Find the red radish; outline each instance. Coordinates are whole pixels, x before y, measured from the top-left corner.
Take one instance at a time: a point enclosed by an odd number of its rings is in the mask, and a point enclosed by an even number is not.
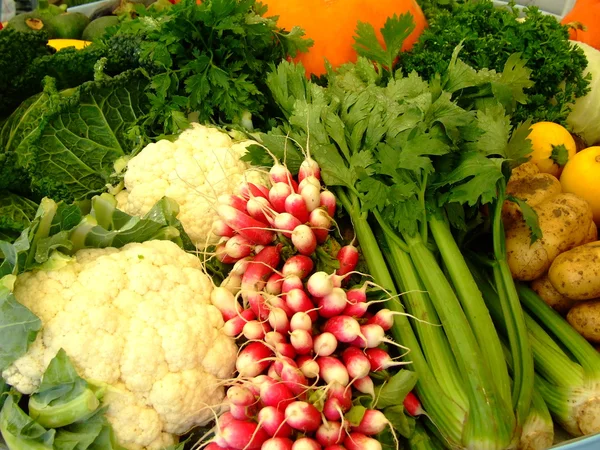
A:
[[[319,271],[314,273],[308,278],[306,287],[308,291],[312,296],[317,297],[324,297],[332,292],[334,288],[332,279],[330,275],[323,271]]]
[[[227,391],[227,398],[233,405],[244,406],[249,406],[255,403],[256,400],[254,394],[248,388],[241,386],[235,385],[230,387]]]
[[[250,450],[259,449],[261,446],[269,437],[265,430],[259,427],[257,423],[249,421],[243,421],[234,419],[222,428],[222,432],[221,434],[229,447],[236,450]]]
[[[229,407],[229,411],[235,419],[240,420],[246,420],[250,419],[254,416],[255,412],[255,408],[251,406],[238,405],[230,404]]]
[[[295,255],[287,259],[283,266],[282,271],[283,276],[287,279],[291,276],[294,275],[300,278],[300,279],[304,279],[313,270],[314,266],[312,259],[307,256],[301,255]]]
[[[305,393],[307,385],[307,379],[300,369],[295,365],[288,364],[284,364],[281,373],[281,379],[284,384],[297,396]]]
[[[253,377],[259,375],[268,368],[269,364],[268,359],[274,355],[271,350],[261,342],[251,342],[240,351],[236,361],[236,368],[241,377]]]
[[[229,412],[225,412],[220,416],[218,417],[217,424],[217,428],[220,430],[229,423],[234,420],[234,417]]]
[[[343,448],[343,445],[332,445],[324,448],[323,450],[346,450],[344,446]]]
[[[235,297],[229,290],[224,287],[215,287],[211,293],[211,302],[221,313],[226,322],[241,313],[242,309],[241,305],[237,301]]]
[[[303,330],[308,331],[312,330],[313,323],[309,315],[305,312],[300,311],[293,314],[290,320],[290,328],[292,331],[299,330]],[[312,334],[311,337],[312,340]]]
[[[263,320],[267,318],[268,312],[264,305],[264,299],[260,293],[265,286],[266,282],[273,272],[273,268],[278,267],[280,260],[281,243],[279,245],[266,247],[255,256],[252,261],[248,262],[247,268],[243,276],[241,289],[243,298],[249,302],[250,306],[257,315]]]
[[[344,419],[344,413],[350,409],[351,407],[343,408],[339,399],[335,398],[330,398],[325,401],[323,408],[323,413],[326,419],[330,421],[340,421]]]
[[[309,184],[314,186],[318,188],[320,191],[321,187],[321,183],[319,179],[317,177],[313,176],[308,176],[302,180],[298,185],[298,191],[301,191],[305,186]]]
[[[323,244],[328,238],[332,222],[331,219],[325,210],[321,208],[317,208],[312,211],[309,216],[309,224],[314,233],[318,243]]]
[[[406,365],[406,362],[398,362],[393,360],[387,352],[379,348],[370,348],[366,350],[366,355],[371,365],[371,371],[377,371],[384,370],[390,367],[402,365]]]
[[[317,408],[311,404],[303,401],[295,401],[288,405],[285,411],[286,422],[293,428],[302,432],[313,432],[317,430],[321,422],[321,415]]]
[[[299,276],[294,275],[290,275],[283,279],[282,286],[282,293],[287,293],[293,289],[298,289],[303,290],[304,286],[302,281]],[[284,267],[285,270],[285,264]],[[295,255],[298,256],[300,255]]]
[[[409,392],[403,401],[403,405],[408,413],[412,416],[418,416],[424,414],[421,404],[417,397],[411,392]]]
[[[365,376],[365,377],[354,380],[353,387],[358,391],[362,393],[370,395],[375,398],[374,384],[370,376]]]
[[[293,445],[292,450],[321,450],[321,446],[314,439],[307,437],[303,437],[296,440]]]
[[[268,315],[268,320],[273,330],[279,332],[283,334],[288,333],[290,329],[289,324],[289,320],[287,315],[285,311],[281,308],[276,307],[271,309]]]
[[[242,235],[235,235],[226,242],[225,247],[226,252],[229,256],[238,260],[245,257],[250,255],[254,248],[254,244]]]
[[[225,237],[232,237],[235,235],[235,231],[227,225],[224,221],[220,219],[216,219],[213,223],[212,231],[216,236]]]
[[[359,326],[362,336],[357,337],[357,339],[351,344],[363,348],[374,348],[384,343],[385,343],[403,348],[402,346],[393,341],[389,339],[385,336],[385,332],[381,326],[377,324],[367,324]]]
[[[313,341],[311,333],[309,331],[301,329],[297,329],[290,333],[290,342],[295,349],[298,354],[303,355],[310,353],[313,349]]]
[[[272,383],[275,381],[272,377],[262,374],[264,375],[260,375],[253,377],[246,383],[246,386],[257,398],[260,394],[260,386],[264,383]]]
[[[299,312],[304,312],[308,313],[310,317],[313,321],[317,318],[317,314],[314,310],[314,305],[308,296],[303,290],[299,289],[291,289],[286,295],[286,304],[294,313]]]
[[[273,208],[277,213],[281,213],[285,212],[285,201],[288,196],[293,192],[291,187],[289,184],[282,182],[278,182],[273,184],[273,185],[269,192],[269,200]]]
[[[295,227],[293,231],[291,237],[292,242],[300,254],[307,256],[312,254],[315,252],[317,245],[317,241],[315,235],[312,230],[308,225],[302,224]]]
[[[293,316],[293,311],[289,308],[285,300],[284,296],[276,296],[268,294],[264,294],[265,299],[267,306],[271,309],[277,308],[282,309],[285,313],[287,317]]]
[[[337,348],[338,342],[334,335],[328,332],[323,332],[313,338],[314,345],[313,349],[316,355],[321,356],[329,356],[333,354]]]
[[[269,178],[272,183],[282,182],[288,184],[294,181],[291,173],[286,166],[276,162],[271,168],[269,172]]]
[[[232,268],[230,272],[230,276],[232,274],[238,275],[241,277],[244,275],[247,269],[250,262],[250,261],[254,259],[254,257],[249,256],[244,258],[243,258],[236,262]],[[256,245],[255,250],[257,254],[259,251]]]
[[[246,322],[242,330],[242,333],[245,338],[249,340],[257,340],[264,339],[266,333],[271,331],[269,324],[256,320],[253,320]]]
[[[265,286],[264,291],[272,295],[279,295],[282,291],[283,280],[283,276],[278,273],[273,273],[269,278]]]
[[[293,441],[288,438],[278,437],[274,438],[271,438],[265,441],[261,446],[261,450],[292,450]]]
[[[390,424],[388,420],[385,415],[381,411],[374,409],[367,409],[364,414],[359,425],[354,427],[352,427],[352,431],[361,433],[365,435],[370,436],[380,433],[386,429]]]
[[[359,254],[358,250],[354,245],[350,244],[343,247],[339,250],[336,258],[340,264],[340,266],[336,272],[339,275],[345,275],[355,270],[359,260]]]
[[[278,229],[286,238],[291,238],[293,230],[298,226],[302,224],[300,220],[291,214],[286,212],[278,214],[274,217],[273,224],[274,228]]]
[[[345,365],[349,375],[353,379],[358,379],[363,378],[368,375],[371,369],[371,365],[369,360],[365,354],[359,349],[357,347],[349,346],[343,351],[342,356]]]
[[[247,200],[241,197],[236,195],[231,195],[225,194],[217,197],[217,203],[221,205],[225,205],[230,206],[236,209],[245,213],[247,212]]]
[[[390,329],[393,325],[394,321],[394,315],[401,314],[405,314],[403,313],[394,312],[388,309],[381,309],[372,317],[366,322],[369,324],[375,324],[379,325],[382,329],[386,331]]]
[[[285,203],[285,211],[290,214],[297,218],[302,224],[308,222],[309,216],[309,212],[306,203],[304,199],[300,194],[292,193],[286,198]]]
[[[307,211],[310,213],[316,209],[320,206],[320,187],[318,187],[313,184],[308,183],[299,189],[299,192],[305,203]],[[310,214],[307,218],[307,222],[310,217]]]
[[[238,315],[228,320],[224,325],[222,330],[224,334],[230,337],[235,337],[241,334],[245,325],[249,321],[253,320],[257,317],[252,310],[248,309],[243,311]]]
[[[347,450],[383,450],[380,442],[361,433],[353,432],[347,435],[344,441],[344,445]]]
[[[298,175],[298,179],[301,183],[306,177],[313,176],[319,180],[321,179],[320,172],[320,168],[317,162],[308,155],[301,164],[299,170]]]
[[[367,283],[365,283],[362,288],[354,288],[346,291],[346,295],[348,302],[348,304],[344,311],[344,315],[351,316],[357,318],[363,317],[367,310],[369,305],[367,302],[367,297],[366,293]]]
[[[266,333],[264,339],[265,343],[266,343],[271,346],[275,347],[276,344],[285,342],[287,340],[286,339],[284,335],[278,332],[274,331],[269,331],[271,332]]]
[[[346,434],[345,430],[342,426],[341,422],[335,421],[324,421],[317,430],[315,436],[318,443],[324,447],[340,444],[342,443]]]
[[[348,387],[336,382],[332,382],[326,389],[327,399],[337,399],[344,411],[349,410],[352,406],[352,390]]]
[[[332,292],[318,300],[319,311],[319,315],[324,318],[333,318],[336,316],[340,316],[346,308],[348,304],[346,293],[343,289],[337,287],[332,289]]]
[[[284,384],[280,382],[276,382],[272,384],[266,383],[262,383],[260,390],[260,398],[262,403],[267,406],[271,406],[275,407],[281,411],[284,411],[287,406],[295,400],[295,397],[291,390]]]
[[[264,406],[258,413],[257,419],[261,427],[266,431],[269,436],[276,437],[289,437],[292,433],[291,427],[285,423],[284,424],[285,418],[284,412],[279,410],[273,406]]]
[[[277,372],[276,368],[274,364],[271,364],[267,372],[267,376],[268,376],[274,380],[280,381],[281,378]]]
[[[221,286],[229,291],[233,294],[237,294],[241,287],[242,276],[234,273],[230,272],[229,276],[225,278],[221,284]]]
[[[241,196],[248,199],[259,197],[268,198],[268,189],[267,187],[248,182],[242,182],[239,187],[239,191]]]
[[[217,206],[217,212],[220,218],[230,227],[240,234],[247,238],[252,242],[256,244],[265,245],[272,243],[275,238],[275,233],[266,229],[269,226],[263,222],[257,220],[231,206],[221,204]]]
[[[283,372],[284,367],[288,366],[297,367],[297,366],[294,359],[285,356],[281,356],[277,358],[276,358],[273,363],[272,365],[274,366],[278,376]]]
[[[238,261],[238,259],[233,257],[228,254],[226,247],[226,243],[222,241],[222,243],[217,244],[215,248],[215,255],[217,259],[221,262],[225,264],[232,264]]]
[[[316,378],[319,374],[319,366],[313,358],[309,356],[304,355],[297,358],[298,369],[302,372],[305,377],[310,378]]]
[[[320,206],[324,208],[328,212],[329,217],[333,218],[335,214],[336,208],[336,199],[333,193],[329,191],[325,190],[320,193]]]
[[[328,319],[324,326],[324,331],[332,333],[338,341],[345,343],[351,343],[361,335],[361,327],[357,320],[348,316],[340,315]]]
[[[224,450],[224,448],[219,446],[217,443],[218,442],[211,442],[205,447],[203,448],[206,450]],[[226,446],[226,444],[223,439],[223,442]]]
[[[316,359],[316,361],[319,366],[321,379],[322,377],[328,385],[335,382],[343,386],[347,386],[350,380],[348,372],[344,364],[335,357],[327,356],[321,356]]]
[[[277,354],[290,358],[295,358],[297,354],[295,348],[289,343],[283,342],[285,343],[279,343],[275,345],[275,349]]]
[[[257,197],[248,199],[247,208],[248,214],[255,219],[267,223],[271,223],[270,217],[268,217],[271,206],[270,202],[266,198],[260,197]]]

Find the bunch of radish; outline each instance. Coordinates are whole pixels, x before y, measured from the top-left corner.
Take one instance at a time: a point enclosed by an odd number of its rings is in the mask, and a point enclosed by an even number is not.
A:
[[[370,396],[375,406],[376,386],[371,375],[403,363],[394,361],[381,345],[394,343],[385,336],[393,324],[394,313],[387,309],[368,312],[367,287],[373,284],[367,281],[362,286],[345,289],[345,281],[355,271],[359,258],[358,249],[351,244],[341,248],[337,254],[339,268],[332,273],[315,270],[315,250],[329,238],[337,201],[332,193],[321,188],[319,166],[308,156],[301,166],[297,181],[283,164],[275,164],[270,171],[271,188],[244,183],[240,195],[221,197],[216,208],[220,217],[213,229],[222,239],[215,254],[222,262],[233,264],[232,270],[221,286],[213,289],[211,301],[223,314],[225,333],[242,341],[236,364],[237,375],[227,390],[228,411],[218,418],[210,450],[319,450],[379,450],[382,446],[374,436],[392,426],[384,414],[373,407],[365,409],[359,420],[352,422],[347,417],[356,396]],[[291,241],[293,255],[285,259],[283,250]]]

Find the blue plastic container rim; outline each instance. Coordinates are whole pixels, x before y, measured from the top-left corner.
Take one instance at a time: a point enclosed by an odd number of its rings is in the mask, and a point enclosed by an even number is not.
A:
[[[596,450],[600,449],[600,433],[594,435],[582,437],[577,438],[569,440],[552,447],[553,449],[568,450]]]

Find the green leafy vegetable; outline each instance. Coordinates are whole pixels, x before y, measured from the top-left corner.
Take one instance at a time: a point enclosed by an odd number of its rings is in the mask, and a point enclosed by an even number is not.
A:
[[[266,104],[264,75],[270,64],[307,49],[311,42],[303,38],[303,32],[297,27],[286,33],[277,28],[275,19],[263,17],[267,8],[253,0],[208,0],[197,6],[196,0],[185,0],[167,9],[149,9],[136,19],[124,22],[114,36],[125,40],[130,39],[139,43],[138,57],[140,64],[151,73],[151,82],[147,90],[151,104],[150,117],[167,135],[188,127],[188,114],[192,113],[201,121],[213,121],[240,122],[246,114],[260,115]]]
[[[531,238],[530,243],[531,245],[543,237],[541,227],[540,229],[538,218],[536,213],[530,205],[525,201],[516,197],[512,196],[507,196],[507,200],[515,203],[519,206],[524,220],[530,231]]]
[[[29,180],[30,189],[39,197],[47,196],[68,201],[86,198],[105,190],[107,184],[113,183],[117,179],[113,163],[119,158],[135,152],[145,143],[145,136],[139,127],[146,114],[148,106],[143,91],[148,81],[140,72],[127,72],[117,77],[85,83],[77,88],[58,92],[50,78],[44,92],[24,103],[5,123],[0,132],[0,148],[4,149],[5,158],[13,164],[4,166],[3,171],[24,174]]]
[[[8,394],[0,413],[0,431],[6,443],[10,449],[37,450],[52,450],[56,431],[54,430],[47,430],[36,422],[23,411],[19,406],[20,395],[12,392]]]
[[[512,118],[514,124],[530,119],[534,121],[548,121],[564,123],[576,98],[583,96],[587,92],[589,80],[583,73],[587,63],[583,51],[571,45],[567,27],[561,25],[554,17],[542,14],[536,7],[525,8],[525,21],[516,20],[520,14],[517,8],[497,7],[489,0],[466,2],[453,5],[449,10],[439,10],[430,17],[429,25],[411,51],[401,56],[400,65],[406,73],[414,70],[426,79],[430,79],[437,73],[443,73],[457,45],[462,44],[461,59],[475,70],[489,69],[500,71],[514,53],[520,53],[524,65],[532,70],[531,79],[535,84],[524,89],[527,99],[526,104],[515,98],[518,103]],[[523,78],[513,76],[509,81],[515,82]]]
[[[90,387],[88,383],[78,375],[70,360],[64,350],[60,349],[56,355],[50,362],[42,378],[39,388],[33,395],[29,397],[28,406],[30,416],[41,425],[47,428],[54,428],[63,427],[87,419],[99,408],[100,402],[96,390]]]
[[[0,340],[3,344],[0,348],[0,371],[4,370],[14,361],[26,353],[29,346],[35,339],[42,326],[40,319],[25,307],[18,302],[14,296],[7,288],[0,285],[0,315],[2,324],[0,327]],[[0,250],[4,250],[0,241]]]
[[[38,205],[34,202],[24,197],[8,192],[0,192],[0,240],[11,241],[17,237],[23,229],[27,227],[36,214]]]

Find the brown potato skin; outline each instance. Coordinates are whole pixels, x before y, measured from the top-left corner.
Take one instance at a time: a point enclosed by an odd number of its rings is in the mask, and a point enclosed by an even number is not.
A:
[[[554,196],[562,192],[562,188],[559,180],[552,175],[544,173],[539,173],[538,167],[532,163],[525,163],[513,170],[509,181],[506,188],[506,194],[520,199],[526,202],[533,207]],[[521,212],[519,207],[516,203],[506,200],[503,205],[503,209],[502,213],[505,226],[521,218]]]
[[[591,207],[586,201],[572,194],[561,193],[533,207],[538,216],[539,224],[543,234],[543,238],[530,245],[530,230],[522,219],[506,226],[506,248],[508,262],[513,278],[524,281],[531,281],[537,279],[545,273],[558,255],[585,242],[593,219]]]
[[[583,302],[579,302],[571,309],[567,315],[567,321],[586,339],[591,342],[596,344],[600,343],[600,299],[591,300]]]
[[[589,300],[600,297],[600,241],[597,241],[576,247],[558,256],[553,262],[550,268],[548,275],[549,280],[558,292],[563,295],[574,300]]]
[[[586,238],[585,243],[589,243],[594,242],[598,240],[598,229],[596,224],[592,223],[589,230],[588,234]]]
[[[546,274],[539,278],[531,282],[530,287],[550,306],[562,315],[566,315],[571,308],[575,305],[576,301],[568,298],[559,293],[554,287]]]

